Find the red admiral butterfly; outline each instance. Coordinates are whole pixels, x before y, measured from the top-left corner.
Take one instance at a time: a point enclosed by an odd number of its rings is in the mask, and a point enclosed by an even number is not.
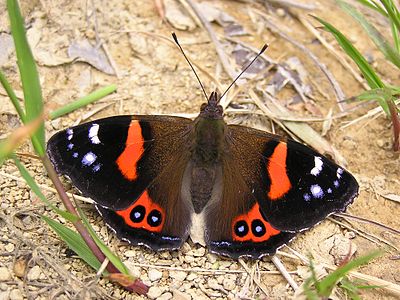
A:
[[[242,256],[257,258],[275,253],[277,249],[291,240],[297,232],[310,228],[332,213],[344,211],[358,194],[358,185],[354,177],[342,168],[312,149],[297,142],[259,130],[236,125],[227,125],[223,119],[223,110],[219,103],[220,97],[217,92],[212,92],[207,102],[201,106],[199,116],[194,120],[179,117],[134,115],[109,117],[73,127],[57,133],[49,140],[47,151],[57,171],[68,176],[81,192],[95,201],[98,210],[106,222],[116,233],[118,237],[135,245],[145,245],[155,250],[178,249],[188,237],[194,218],[204,223],[204,239],[211,252],[235,258]]]

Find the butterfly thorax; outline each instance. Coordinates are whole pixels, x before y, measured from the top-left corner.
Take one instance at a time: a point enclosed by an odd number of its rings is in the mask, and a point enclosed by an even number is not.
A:
[[[191,196],[195,212],[199,213],[210,200],[217,176],[221,168],[221,160],[224,149],[226,125],[222,117],[222,108],[218,103],[218,94],[213,91],[207,104],[203,104],[198,118],[195,120],[193,133],[194,141],[192,145],[191,154]]]

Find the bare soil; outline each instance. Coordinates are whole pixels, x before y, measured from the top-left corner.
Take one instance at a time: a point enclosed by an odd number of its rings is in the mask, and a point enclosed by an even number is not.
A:
[[[231,81],[224,71],[207,31],[196,24],[182,5],[185,1],[164,1],[168,22],[162,19],[155,5],[163,1],[42,1],[20,1],[30,43],[38,65],[46,107],[50,111],[108,84],[115,84],[118,92],[93,104],[46,124],[47,137],[68,126],[89,120],[119,114],[197,114],[204,98],[191,70],[171,41],[170,32],[175,30],[189,58],[204,70],[198,72],[208,92],[214,89],[217,81],[225,88]],[[389,119],[382,114],[365,118],[347,127],[343,127],[376,107],[375,103],[342,104],[345,110],[340,111],[334,91],[327,78],[305,52],[269,28],[267,20],[288,36],[311,51],[332,74],[348,98],[364,91],[362,85],[316,38],[300,21],[299,17],[319,26],[309,13],[328,21],[344,32],[361,52],[367,56],[385,81],[399,86],[399,73],[375,48],[361,28],[332,1],[300,1],[315,8],[310,11],[293,7],[289,9],[270,4],[265,6],[259,1],[218,1],[203,1],[232,17],[248,34],[232,38],[258,50],[263,43],[270,44],[266,55],[282,66],[291,57],[297,57],[305,73],[305,83],[312,89],[303,102],[289,83],[274,96],[281,105],[287,108],[292,118],[324,118],[331,109],[334,117],[325,138],[347,161],[346,168],[354,174],[360,183],[360,194],[347,211],[350,215],[381,223],[392,229],[400,230],[400,204],[384,196],[398,199],[400,194],[400,156],[392,151],[392,130]],[[125,291],[107,280],[98,278],[92,269],[68,251],[67,246],[39,218],[43,214],[66,223],[44,206],[22,181],[15,165],[8,161],[0,170],[1,201],[0,214],[0,299],[127,299],[146,298]],[[90,204],[82,202],[82,206],[99,234],[140,279],[151,286],[149,297],[163,299],[285,299],[293,297],[295,293],[269,260],[236,262],[209,254],[205,248],[188,241],[180,251],[156,253],[141,247],[133,247],[115,238]],[[317,267],[340,264],[347,258],[358,257],[377,249],[384,250],[383,255],[359,269],[361,273],[388,281],[398,286],[400,282],[399,234],[378,225],[349,218],[335,218],[340,224],[330,219],[299,235],[289,246],[305,256],[312,256]],[[251,113],[227,113],[227,121],[285,133],[261,113],[246,89],[254,88],[260,93],[260,86],[265,86],[276,72],[275,66],[269,72],[251,81],[231,103]],[[10,33],[5,3],[0,3],[0,64],[19,97],[22,93],[14,52],[9,45]],[[84,39],[94,46],[100,41],[98,49],[104,56],[97,67],[85,62],[73,61],[68,56],[68,47]],[[18,126],[17,116],[5,94],[1,89],[0,134],[2,138]],[[23,145],[19,151],[23,161],[40,185],[52,187],[40,162],[25,154],[33,152],[29,145]],[[308,269],[298,260],[279,254],[280,258],[298,284],[303,284]],[[234,43],[228,41],[221,25],[212,22],[212,29],[217,34],[232,67],[240,70],[234,59]],[[364,290],[361,295],[365,299],[395,299],[400,295],[383,288]],[[382,32],[389,34],[389,26],[378,15],[363,10]],[[320,34],[345,58],[336,42],[328,33],[318,30]],[[320,133],[325,122],[307,122],[311,127]],[[337,288],[331,298],[345,299],[344,291]],[[44,190],[51,201],[58,204],[59,200],[54,193]],[[65,180],[67,188],[72,192],[77,191]],[[281,251],[291,253],[285,246]]]

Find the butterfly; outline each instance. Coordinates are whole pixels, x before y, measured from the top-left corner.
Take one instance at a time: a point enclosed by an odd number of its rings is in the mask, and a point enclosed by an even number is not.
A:
[[[202,105],[198,117],[193,120],[180,117],[149,115],[114,116],[86,123],[60,131],[51,137],[47,145],[47,152],[58,173],[67,175],[84,196],[92,198],[98,211],[118,237],[134,245],[144,245],[154,250],[167,250],[178,249],[188,239],[192,225],[199,223],[203,225],[202,237],[211,252],[236,259],[245,256],[257,259],[265,255],[273,255],[277,249],[291,241],[296,234],[315,225],[331,214],[344,211],[358,194],[358,184],[354,177],[347,171],[311,148],[287,138],[244,126],[226,124],[223,118],[223,108],[219,103],[221,96],[215,90]]]

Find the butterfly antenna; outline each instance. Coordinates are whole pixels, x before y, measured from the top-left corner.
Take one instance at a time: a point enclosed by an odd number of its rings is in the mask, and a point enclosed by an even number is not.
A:
[[[193,71],[198,81],[205,96],[207,101],[208,101],[209,98],[202,83],[193,66],[185,54],[184,50],[183,49],[179,43],[177,37],[175,33],[173,31],[172,36],[175,42],[180,49],[184,57]]]
[[[220,98],[221,100],[228,91],[235,83],[241,76],[258,58],[268,47],[267,43],[266,45],[265,43],[264,45],[260,51],[254,58],[240,73],[233,81],[221,96]]]

